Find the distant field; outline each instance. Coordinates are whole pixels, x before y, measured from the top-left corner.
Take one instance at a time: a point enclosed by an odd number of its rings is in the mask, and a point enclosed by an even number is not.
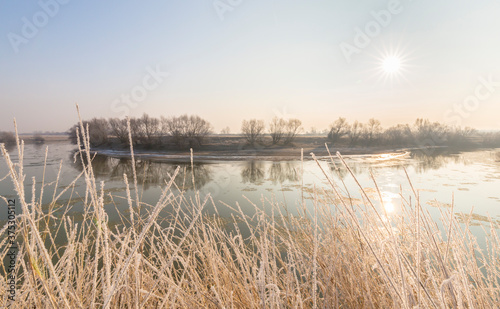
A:
[[[44,139],[46,143],[61,142],[68,142],[68,136],[66,135],[61,135],[45,134],[41,134],[41,135]],[[33,143],[34,141],[34,134],[22,134],[18,137],[26,142],[24,143]]]

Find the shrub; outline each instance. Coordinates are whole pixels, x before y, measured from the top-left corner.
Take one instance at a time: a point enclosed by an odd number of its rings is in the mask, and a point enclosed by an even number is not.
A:
[[[12,145],[16,144],[16,139],[13,133],[11,132],[0,132],[0,143],[3,143],[7,145]]]
[[[37,133],[37,134],[34,135],[33,139],[34,143],[41,144],[42,144],[46,141],[45,140],[42,135]]]

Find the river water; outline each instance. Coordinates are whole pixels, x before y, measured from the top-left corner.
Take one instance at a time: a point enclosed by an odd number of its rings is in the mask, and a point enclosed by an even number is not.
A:
[[[220,160],[196,161],[192,167],[190,163],[160,162],[137,160],[136,165],[139,187],[143,202],[155,205],[165,184],[179,165],[181,172],[174,184],[189,195],[199,190],[201,196],[210,193],[221,216],[228,216],[232,211],[223,204],[234,206],[238,203],[246,213],[253,209],[252,203],[263,205],[270,202],[279,204],[293,213],[303,203],[310,208],[314,196],[332,188],[327,175],[347,197],[346,189],[356,205],[361,203],[360,188],[350,173],[338,159],[320,158],[317,162],[313,160],[264,161],[260,160],[239,161],[224,161]],[[480,224],[485,223],[488,215],[494,220],[500,220],[500,149],[488,149],[453,153],[441,150],[433,150],[413,152],[403,156],[381,155],[348,156],[344,158],[360,185],[366,192],[375,196],[374,185],[371,175],[375,178],[382,195],[386,211],[390,214],[399,215],[401,198],[410,199],[412,192],[408,177],[418,193],[421,204],[437,222],[440,218],[439,208],[449,209],[453,200],[455,213],[473,214],[472,227],[473,233],[480,233]],[[79,175],[83,167],[72,159],[75,147],[67,143],[52,143],[45,145],[26,145],[24,152],[25,189],[27,201],[31,201],[32,183],[35,176],[35,195],[39,198],[43,175],[45,185],[42,203],[50,203],[55,190],[59,192]],[[132,175],[131,160],[98,155],[94,160],[93,166],[97,179],[105,182],[105,190],[108,195],[106,208],[111,222],[118,221],[118,212],[125,212],[129,206],[123,198],[126,192],[122,174]],[[61,197],[60,204],[67,203],[68,214],[77,216],[82,210],[81,201],[84,197],[85,182],[83,178],[78,181],[72,194],[68,192]],[[11,180],[7,176],[9,170],[2,157],[0,168],[0,195],[9,198],[17,197]],[[13,148],[8,150],[14,162],[18,161],[17,149]],[[4,224],[7,217],[6,207],[0,214],[0,223]],[[59,183],[54,182],[59,173]],[[45,165],[45,154],[48,146],[47,157]],[[58,215],[66,210],[63,206]],[[195,179],[193,186],[192,171]]]

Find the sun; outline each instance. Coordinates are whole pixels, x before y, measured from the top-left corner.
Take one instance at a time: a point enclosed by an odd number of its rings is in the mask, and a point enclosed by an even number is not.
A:
[[[376,48],[376,50],[370,55],[373,60],[372,65],[369,70],[372,72],[372,76],[376,78],[384,84],[396,85],[403,81],[403,80],[411,84],[410,80],[407,79],[407,74],[412,72],[416,67],[412,64],[414,60],[413,51],[409,49],[409,46],[402,46],[401,43],[393,43],[389,44],[385,44]]]
[[[382,62],[381,67],[384,72],[388,74],[392,74],[396,73],[400,70],[401,66],[401,61],[399,57],[395,56],[388,56],[384,58]]]

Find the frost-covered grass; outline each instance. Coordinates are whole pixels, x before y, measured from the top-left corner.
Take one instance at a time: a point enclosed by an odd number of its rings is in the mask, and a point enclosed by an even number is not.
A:
[[[134,183],[128,183],[128,177],[124,174],[129,212],[121,215],[123,223],[111,229],[105,209],[105,183],[97,183],[92,167],[90,153],[82,154],[80,159],[87,162],[81,175],[86,184],[83,219],[78,224],[67,215],[53,216],[59,196],[75,189],[76,180],[62,189],[56,184],[53,192],[44,191],[47,183],[26,179],[23,170],[23,143],[18,141],[19,161],[13,163],[3,145],[1,149],[22,208],[17,224],[19,251],[17,266],[18,282],[15,303],[8,300],[6,270],[2,265],[0,285],[0,305],[16,308],[312,308],[494,308],[500,303],[499,272],[499,239],[493,223],[489,226],[486,251],[480,249],[467,224],[459,224],[453,217],[453,207],[442,209],[443,232],[419,203],[417,193],[410,199],[401,197],[401,214],[388,216],[383,210],[383,197],[372,199],[360,189],[363,197],[363,207],[351,205],[343,190],[343,183],[335,183],[327,172],[323,173],[330,183],[329,190],[318,189],[311,193],[313,207],[310,211],[298,200],[300,216],[293,216],[280,206],[266,200],[254,201],[255,215],[244,214],[239,205],[216,204],[211,197],[197,194],[191,199],[175,186],[174,173],[155,206],[141,202],[134,168]],[[230,218],[204,215],[207,207],[231,207],[235,214]],[[5,261],[8,248],[5,225],[1,230],[1,258]],[[26,181],[33,182],[32,199],[25,200]],[[42,206],[42,195],[52,194],[52,204]],[[56,241],[56,235],[64,235],[63,240]],[[85,140],[80,142],[88,145],[88,138],[83,134]]]

